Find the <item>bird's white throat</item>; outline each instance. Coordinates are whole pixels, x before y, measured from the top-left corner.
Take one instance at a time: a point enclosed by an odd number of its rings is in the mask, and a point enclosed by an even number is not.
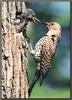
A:
[[[49,30],[46,35],[47,35],[51,37],[53,35],[60,36],[60,34],[61,34],[59,30]]]

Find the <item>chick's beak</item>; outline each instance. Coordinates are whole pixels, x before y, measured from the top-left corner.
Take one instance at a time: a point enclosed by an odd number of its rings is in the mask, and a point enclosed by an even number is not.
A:
[[[41,23],[40,20],[35,17],[32,17],[33,22],[37,23]]]

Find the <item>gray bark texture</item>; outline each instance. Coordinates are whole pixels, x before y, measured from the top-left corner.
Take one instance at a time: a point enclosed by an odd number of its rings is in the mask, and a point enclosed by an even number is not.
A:
[[[22,33],[17,33],[16,30],[13,19],[15,18],[16,9],[18,9],[22,11],[23,13],[26,8],[25,3],[23,2],[2,2],[2,98],[28,98],[28,84],[26,72],[28,63],[28,60],[26,54],[26,39],[24,37]]]

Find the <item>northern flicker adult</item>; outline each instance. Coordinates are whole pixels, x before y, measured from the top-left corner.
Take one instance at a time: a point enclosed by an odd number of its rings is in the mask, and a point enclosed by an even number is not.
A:
[[[61,36],[61,27],[58,23],[54,22],[50,22],[50,23],[45,22],[44,24],[46,25],[49,30],[44,37],[39,40],[36,45],[34,50],[31,50],[31,52],[37,62],[37,67],[34,78],[28,90],[29,96],[30,96],[32,90],[35,84],[39,79],[40,81],[40,87],[42,83],[44,78],[45,78],[48,72],[51,67],[52,56],[53,57],[54,56],[58,42]]]

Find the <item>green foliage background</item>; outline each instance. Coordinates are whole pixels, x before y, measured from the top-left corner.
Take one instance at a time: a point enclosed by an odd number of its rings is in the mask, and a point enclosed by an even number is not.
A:
[[[55,21],[59,23],[61,25],[62,29],[62,34],[61,39],[58,45],[56,53],[52,61],[52,66],[54,66],[50,70],[47,76],[44,81],[42,86],[40,88],[39,82],[40,81],[38,81],[33,89],[32,94],[30,98],[69,98],[70,96],[70,2],[26,2],[27,8],[31,8],[31,9],[35,10],[37,18],[43,22],[50,22]],[[35,24],[30,22],[28,26],[28,28],[27,33],[30,39],[31,43],[33,47],[33,49],[35,45],[40,38],[43,37],[48,30],[47,29],[44,25],[40,24]],[[36,64],[33,58],[30,54],[29,52],[29,65],[28,69],[29,79],[29,84],[31,84],[32,80],[33,79],[36,67]]]

